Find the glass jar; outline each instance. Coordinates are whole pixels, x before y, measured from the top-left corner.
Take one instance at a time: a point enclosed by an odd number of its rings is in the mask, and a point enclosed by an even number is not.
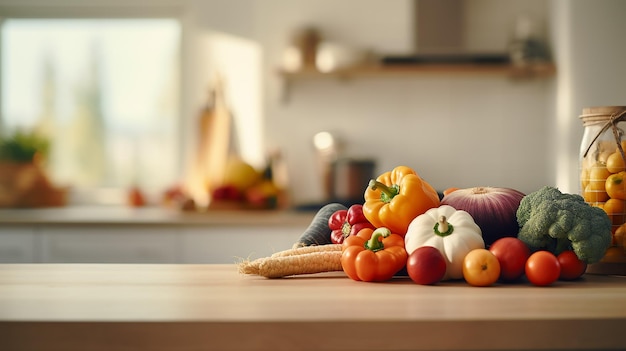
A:
[[[618,261],[625,257],[626,231],[626,156],[624,152],[626,148],[626,137],[624,133],[626,126],[626,106],[585,107],[580,117],[583,123],[584,131],[580,151],[580,193],[588,204],[604,209],[612,223],[613,243],[603,261],[611,260],[611,256]]]

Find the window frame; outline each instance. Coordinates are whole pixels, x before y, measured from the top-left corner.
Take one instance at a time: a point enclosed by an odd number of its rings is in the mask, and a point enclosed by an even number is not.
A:
[[[56,1],[35,0],[24,4],[0,5],[0,28],[7,19],[149,19],[172,19],[177,20],[180,26],[180,49],[178,53],[179,89],[179,104],[178,109],[179,121],[176,126],[175,154],[177,155],[177,164],[172,166],[182,170],[187,166],[185,156],[189,143],[184,141],[189,127],[189,101],[187,92],[189,69],[185,69],[185,54],[188,50],[187,38],[189,34],[189,21],[185,13],[185,8],[180,2],[156,2],[150,5],[141,4],[137,1],[124,2],[93,0],[86,6],[83,1],[72,4],[68,2],[60,3]],[[69,205],[118,205],[125,197],[126,189],[97,187],[92,190],[81,192],[76,196],[76,203],[69,202]],[[4,130],[5,117],[0,114],[0,130]],[[3,106],[3,88],[0,84],[0,106]],[[0,66],[2,63],[2,46],[0,35]]]

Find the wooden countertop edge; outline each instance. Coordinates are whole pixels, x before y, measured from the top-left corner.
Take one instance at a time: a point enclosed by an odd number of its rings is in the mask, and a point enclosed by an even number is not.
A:
[[[108,351],[119,350],[277,350],[281,349],[316,350],[521,350],[540,349],[562,350],[599,349],[608,350],[626,348],[626,339],[622,337],[625,320],[600,319],[562,320],[530,320],[463,321],[376,321],[260,322],[118,322],[0,322],[0,349],[17,351],[24,350]]]
[[[626,320],[623,278],[591,275],[581,282],[566,282],[550,288],[515,285],[481,289],[454,282],[436,287],[417,286],[409,282],[399,281],[386,284],[369,284],[354,282],[337,273],[290,279],[272,280],[238,274],[233,265],[208,265],[0,264],[0,311],[0,350],[77,350],[84,351],[147,350],[400,350],[582,350],[626,349],[623,331]],[[317,309],[306,301],[314,301],[325,307]],[[385,304],[384,298],[394,296]]]

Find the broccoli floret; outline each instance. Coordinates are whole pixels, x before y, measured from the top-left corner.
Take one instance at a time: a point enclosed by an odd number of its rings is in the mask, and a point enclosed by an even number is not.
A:
[[[600,261],[611,244],[611,222],[607,214],[600,208],[588,205],[580,195],[562,193],[556,188],[547,186],[525,196],[521,201],[517,211],[517,218],[520,229],[517,237],[527,244],[531,250],[547,250],[557,255],[566,250],[573,250],[581,260],[590,263]]]

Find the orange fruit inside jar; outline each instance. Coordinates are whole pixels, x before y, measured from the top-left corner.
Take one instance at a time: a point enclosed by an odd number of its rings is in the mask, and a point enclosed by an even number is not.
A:
[[[622,225],[618,227],[615,231],[613,235],[613,243],[611,243],[615,246],[620,246],[626,250],[626,224],[622,224]]]
[[[607,170],[611,173],[617,173],[626,170],[626,166],[624,160],[620,151],[616,150],[615,152],[611,153],[608,157],[606,161],[606,166]]]
[[[588,186],[590,190],[605,191],[605,185],[607,178],[612,174],[608,170],[605,164],[601,162],[597,162],[589,171],[589,182]]]
[[[593,203],[608,201],[609,196],[606,190],[606,183],[611,174],[604,163],[600,162],[596,162],[591,168],[587,169],[584,168],[582,172],[587,177],[580,181],[583,186],[582,195],[586,202]]]
[[[588,184],[583,192],[583,197],[586,202],[591,203],[602,203],[608,200],[609,199],[609,195],[606,191],[602,190],[595,190],[591,189],[591,185],[589,184]]]
[[[602,208],[611,220],[613,237],[612,246],[618,249],[610,251],[613,255],[617,252],[625,253],[626,235],[626,157],[621,151],[626,151],[626,106],[609,106],[584,108],[583,113],[580,117],[585,127],[580,152],[580,193],[586,202],[593,206]]]
[[[626,201],[623,200],[610,198],[610,199],[606,201],[602,207],[607,214],[611,220],[612,225],[618,227],[624,224],[624,220],[626,217],[625,211],[626,207]]]

